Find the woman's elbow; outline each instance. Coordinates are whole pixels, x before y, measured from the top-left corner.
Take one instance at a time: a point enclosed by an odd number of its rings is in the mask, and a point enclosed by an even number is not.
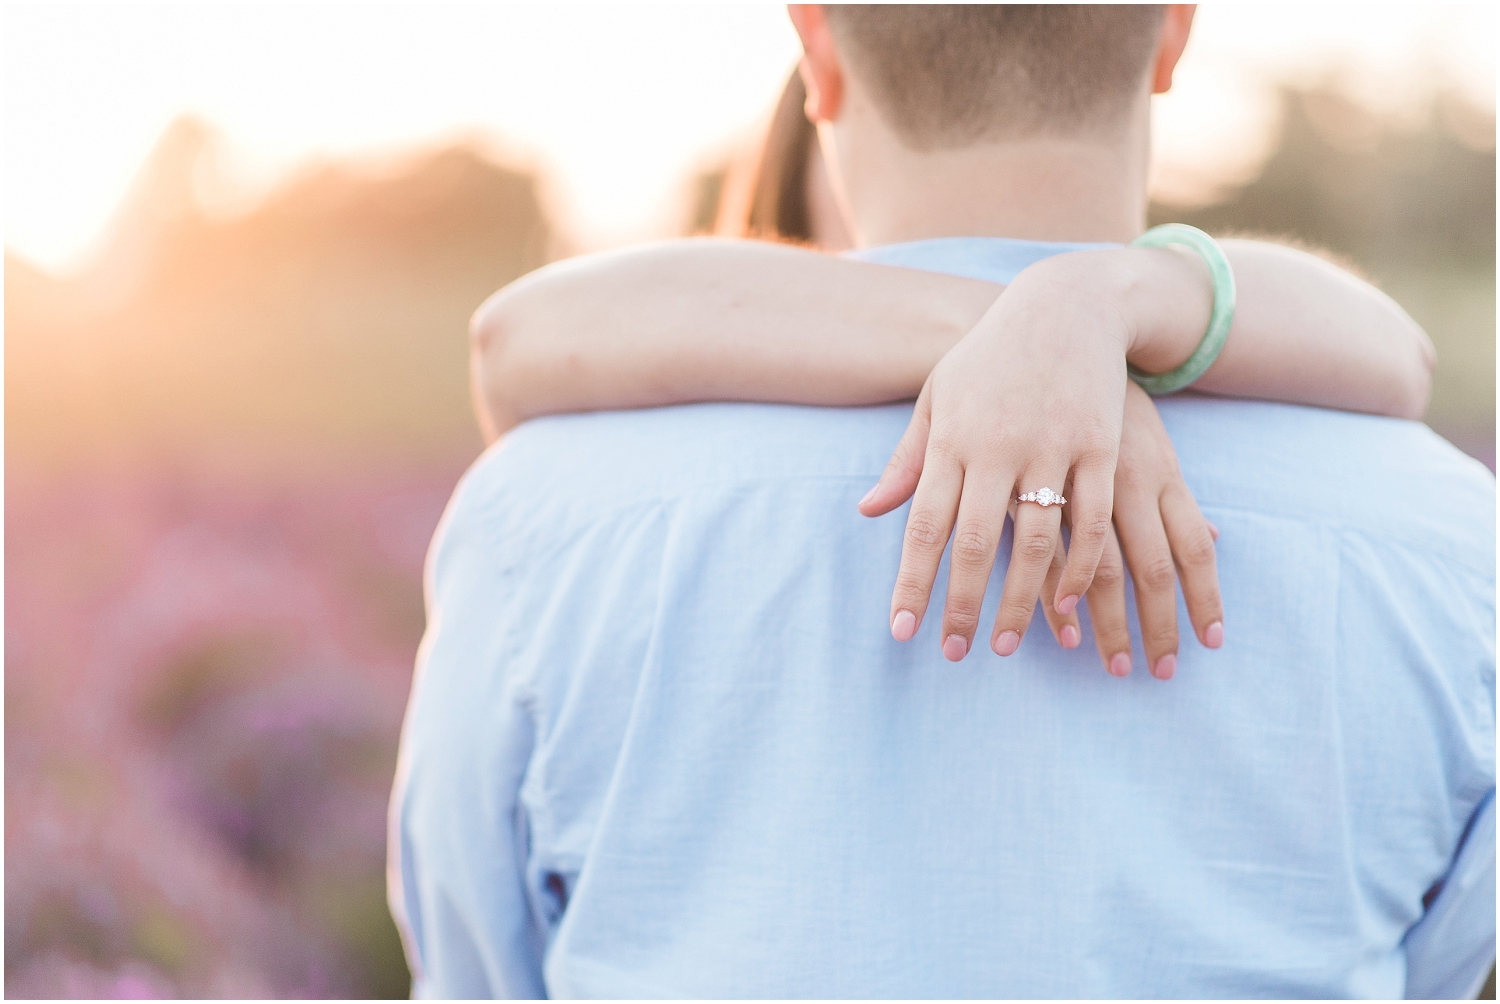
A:
[[[1420,421],[1426,414],[1430,401],[1433,373],[1436,357],[1435,348],[1426,333],[1415,321],[1411,321],[1409,347],[1398,370],[1399,376],[1393,412],[1397,417]]]
[[[509,293],[511,287],[507,286],[490,295],[476,310],[471,317],[468,328],[470,348],[476,360],[485,359],[502,352],[506,346],[511,328],[510,317],[511,311]]]
[[[469,325],[470,360],[472,388],[482,427],[488,423],[497,432],[504,432],[527,417],[519,412],[515,377],[516,319],[511,287],[505,287],[488,297],[472,315]]]

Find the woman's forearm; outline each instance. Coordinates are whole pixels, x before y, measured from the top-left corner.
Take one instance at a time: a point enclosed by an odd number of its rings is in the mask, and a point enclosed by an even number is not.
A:
[[[1220,243],[1234,270],[1238,292],[1233,326],[1219,358],[1193,388],[1205,392],[1420,419],[1427,406],[1434,353],[1426,334],[1393,300],[1359,278],[1313,254],[1282,245],[1250,240],[1225,240]],[[1114,252],[1117,256],[1136,258],[1130,302],[1142,334],[1130,350],[1130,362],[1150,372],[1164,372],[1180,364],[1199,342],[1207,325],[1212,299],[1207,267],[1191,252],[1157,250]]]
[[[754,400],[830,405],[868,404],[913,397],[938,359],[977,323],[1004,287],[941,274],[863,263],[775,244],[705,239],[673,242],[566,261],[529,275],[492,297],[473,319],[476,389],[495,433],[539,414],[713,400]],[[1196,385],[1209,392],[1414,417],[1425,408],[1431,357],[1426,337],[1395,303],[1358,279],[1307,253],[1252,241],[1224,241],[1240,287],[1235,322],[1219,361]],[[1059,256],[1046,269],[1120,298],[1121,309],[1132,318],[1128,359],[1148,372],[1172,369],[1192,351],[1206,326],[1211,297],[1206,267],[1189,253],[1126,250]]]
[[[475,383],[497,431],[539,414],[661,405],[706,400],[746,400],[829,405],[857,405],[913,398],[937,360],[975,324],[1003,288],[989,283],[920,271],[861,263],[811,251],[762,242],[694,238],[564,261],[530,274],[491,297],[475,315],[471,328],[478,377]]]

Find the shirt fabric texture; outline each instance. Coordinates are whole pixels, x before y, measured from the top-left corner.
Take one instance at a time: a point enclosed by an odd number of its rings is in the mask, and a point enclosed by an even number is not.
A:
[[[460,482],[429,554],[427,629],[406,721],[391,816],[391,897],[420,997],[1473,997],[1491,964],[1495,937],[1493,476],[1418,423],[1289,406],[1182,395],[1159,402],[1188,484],[1214,524],[1227,629],[1222,650],[1205,651],[1184,625],[1176,679],[1151,679],[1138,640],[1130,678],[1104,673],[1083,610],[1084,645],[1070,652],[1056,645],[1039,610],[1017,654],[1002,660],[986,647],[1011,544],[1007,526],[973,654],[953,665],[938,650],[947,559],[917,638],[897,644],[887,626],[907,507],[873,521],[855,511],[905,428],[911,405],[848,409],[719,404],[549,418],[522,425],[484,455]],[[973,238],[880,247],[855,257],[1007,283],[1030,262],[1081,246]]]

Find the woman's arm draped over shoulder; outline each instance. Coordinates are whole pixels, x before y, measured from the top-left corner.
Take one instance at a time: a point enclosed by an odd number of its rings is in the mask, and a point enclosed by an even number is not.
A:
[[[1246,239],[1228,239],[1220,242],[1233,268],[1239,293],[1231,334],[1214,366],[1194,386],[1195,391],[1418,419],[1427,408],[1434,351],[1424,331],[1387,295],[1349,272],[1314,254],[1283,245]],[[1212,298],[1207,268],[1194,254],[1175,251],[1127,251],[1154,260],[1139,269],[1140,316],[1149,327],[1130,354],[1130,361],[1149,371],[1164,372],[1178,365],[1195,346],[1206,328]],[[1162,264],[1169,256],[1176,265]]]
[[[498,432],[540,414],[646,407],[705,400],[736,400],[831,405],[859,405],[914,397],[938,359],[981,318],[1003,287],[971,279],[863,263],[774,243],[706,238],[675,241],[566,260],[531,273],[492,296],[475,314],[471,327],[476,389]]]
[[[939,359],[981,318],[1004,287],[980,281],[848,260],[805,249],[757,242],[697,238],[568,260],[532,273],[496,294],[476,313],[472,327],[476,389],[491,434],[538,415],[573,411],[644,407],[703,400],[747,400],[830,405],[871,404],[914,397]],[[1426,406],[1433,350],[1423,333],[1398,305],[1368,284],[1310,253],[1252,240],[1223,241],[1240,288],[1234,328],[1218,361],[1196,388],[1208,392],[1418,418]],[[1038,264],[1062,295],[1084,284],[1116,294],[1133,330],[1129,360],[1149,371],[1166,371],[1187,358],[1207,325],[1211,294],[1205,266],[1192,255],[1174,251],[1123,249],[1062,255]]]

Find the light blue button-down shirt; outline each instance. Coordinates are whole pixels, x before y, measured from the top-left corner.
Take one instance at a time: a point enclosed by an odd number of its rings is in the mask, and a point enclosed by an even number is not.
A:
[[[1160,404],[1191,489],[1216,525],[1228,641],[1212,653],[1186,635],[1175,680],[1106,676],[1091,645],[1063,651],[1039,615],[1017,655],[1003,661],[982,646],[957,666],[942,659],[933,615],[910,644],[893,642],[886,622],[906,510],[872,521],[855,512],[903,430],[911,406],[835,409],[727,404],[554,418],[525,424],[484,456],[460,484],[432,549],[428,584],[429,622],[405,729],[392,817],[392,899],[421,996],[792,997],[1328,997],[1473,996],[1490,965],[1495,942],[1493,477],[1419,424],[1287,406],[1185,397]],[[1022,266],[1069,247],[966,238],[866,251],[869,259],[1008,282]],[[983,622],[991,621],[1011,541],[1006,534]]]

